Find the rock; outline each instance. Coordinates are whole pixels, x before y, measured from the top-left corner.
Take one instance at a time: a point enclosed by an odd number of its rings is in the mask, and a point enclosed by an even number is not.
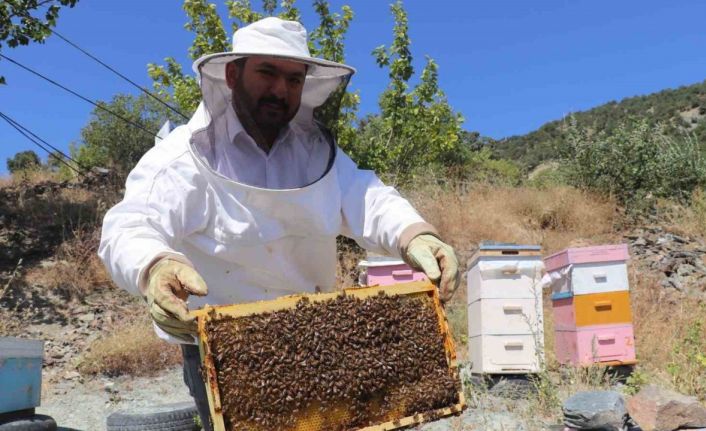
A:
[[[79,320],[83,322],[92,322],[95,318],[95,314],[93,313],[84,313],[86,314],[82,314],[77,317],[78,319]]]
[[[604,430],[619,431],[623,429],[628,419],[624,401],[622,397],[619,393],[612,391],[592,391],[590,392],[578,392],[565,401],[563,406],[564,418],[564,422],[567,427],[581,429],[599,429]]]
[[[679,266],[678,265],[676,272],[679,276],[685,277],[690,275],[696,272],[696,267],[692,265],[688,264],[683,264]]]
[[[662,287],[669,288],[673,288],[677,290],[681,291],[684,289],[681,277],[680,278],[677,274],[673,274],[673,275],[666,279],[661,282]]]
[[[645,238],[641,237],[639,238],[638,238],[633,242],[633,246],[638,246],[643,247],[647,245],[647,241]]]
[[[678,243],[684,244],[688,243],[687,239],[684,238],[674,234],[667,234],[668,238],[669,236],[671,240]]]
[[[660,387],[656,385],[648,385],[637,394],[628,400],[628,410],[631,416],[644,431],[670,431],[682,428],[706,428],[706,408],[696,398],[683,395]]]
[[[69,380],[73,380],[78,379],[81,377],[80,373],[79,373],[75,371],[67,371],[64,375],[64,379]]]

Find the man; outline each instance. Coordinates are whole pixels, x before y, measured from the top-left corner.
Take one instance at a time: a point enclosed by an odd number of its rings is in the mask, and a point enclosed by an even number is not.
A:
[[[127,179],[125,198],[105,215],[99,254],[118,286],[145,296],[159,337],[183,344],[185,379],[206,429],[210,429],[204,385],[198,374],[199,352],[194,344],[195,322],[189,317],[186,299],[194,307],[272,299],[287,294],[330,291],[335,288],[336,238],[339,233],[354,239],[367,250],[400,257],[438,283],[443,299],[448,299],[459,284],[458,264],[452,248],[441,241],[435,231],[393,188],[385,186],[371,171],[359,170],[349,157],[337,148],[329,132],[316,119],[339,108],[335,103],[354,71],[350,66],[310,57],[305,29],[298,23],[269,17],[236,31],[232,52],[208,55],[196,61],[193,68],[199,76],[203,100],[189,123],[176,129],[142,158]]]

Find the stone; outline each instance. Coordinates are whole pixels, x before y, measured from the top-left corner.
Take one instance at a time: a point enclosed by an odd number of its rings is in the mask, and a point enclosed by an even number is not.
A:
[[[64,375],[64,379],[69,380],[79,379],[81,377],[80,373],[79,373],[75,371],[67,371]]]
[[[654,385],[648,385],[637,394],[629,399],[627,404],[630,415],[644,431],[670,431],[682,428],[706,428],[706,408],[695,397],[691,397]]]
[[[568,428],[587,429],[598,429],[612,431],[618,431],[623,430],[628,419],[627,411],[625,405],[622,395],[614,391],[588,391],[586,392],[578,392],[565,401],[563,406],[564,418],[564,423]]]
[[[683,264],[679,266],[678,266],[676,271],[678,275],[683,277],[688,276],[696,272],[696,267],[692,265],[688,264]]]
[[[641,237],[637,239],[633,242],[634,247],[635,246],[638,246],[643,247],[647,245],[647,241],[645,238]]]
[[[684,244],[688,243],[687,239],[684,238],[680,236],[673,234],[668,234],[668,236],[670,236],[672,241],[679,243]]]
[[[93,313],[86,313],[79,316],[78,315],[78,320],[82,321],[83,322],[92,322],[95,318],[95,314]]]

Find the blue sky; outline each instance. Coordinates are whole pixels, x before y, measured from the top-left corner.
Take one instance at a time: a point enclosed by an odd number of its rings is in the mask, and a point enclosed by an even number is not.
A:
[[[703,26],[706,4],[703,0],[629,0],[617,1],[595,0],[467,0],[406,0],[416,71],[420,72],[427,54],[439,63],[440,84],[453,108],[465,116],[465,128],[496,138],[525,133],[575,110],[584,110],[609,101],[700,82],[706,79],[706,33]],[[63,10],[56,30],[143,85],[151,86],[145,65],[173,55],[191,71],[187,51],[193,36],[182,27],[186,20],[178,0],[80,0],[75,8]],[[0,87],[0,109],[57,147],[65,150],[80,138],[80,130],[89,119],[92,106],[4,61],[0,61],[0,73],[6,77],[8,85]],[[346,42],[346,62],[359,69],[350,86],[361,93],[360,115],[377,111],[377,98],[389,81],[385,72],[377,67],[370,52],[377,46],[391,43],[393,23],[388,1],[371,0],[331,1],[333,10],[350,3],[355,13]],[[53,36],[45,43],[10,49],[4,46],[1,52],[39,71],[90,98],[108,101],[115,93],[136,93],[134,88]],[[44,154],[5,123],[0,121],[0,174],[6,172],[5,160],[19,151],[33,149],[44,158]],[[309,0],[298,0],[308,29],[317,24]]]

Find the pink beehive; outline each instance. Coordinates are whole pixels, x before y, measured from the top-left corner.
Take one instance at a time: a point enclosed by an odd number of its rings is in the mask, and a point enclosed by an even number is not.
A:
[[[597,363],[614,365],[636,363],[635,344],[629,295],[629,283],[626,262],[629,258],[628,248],[626,244],[619,244],[568,249],[545,258],[545,265],[552,278],[552,299],[555,335],[555,348],[557,360],[562,364],[587,365]]]
[[[364,276],[360,278],[360,284],[369,286],[378,285],[382,286],[417,281],[427,280],[426,276],[423,272],[414,270],[408,265],[401,260],[388,258],[376,258],[362,261],[357,265],[365,270]]]

